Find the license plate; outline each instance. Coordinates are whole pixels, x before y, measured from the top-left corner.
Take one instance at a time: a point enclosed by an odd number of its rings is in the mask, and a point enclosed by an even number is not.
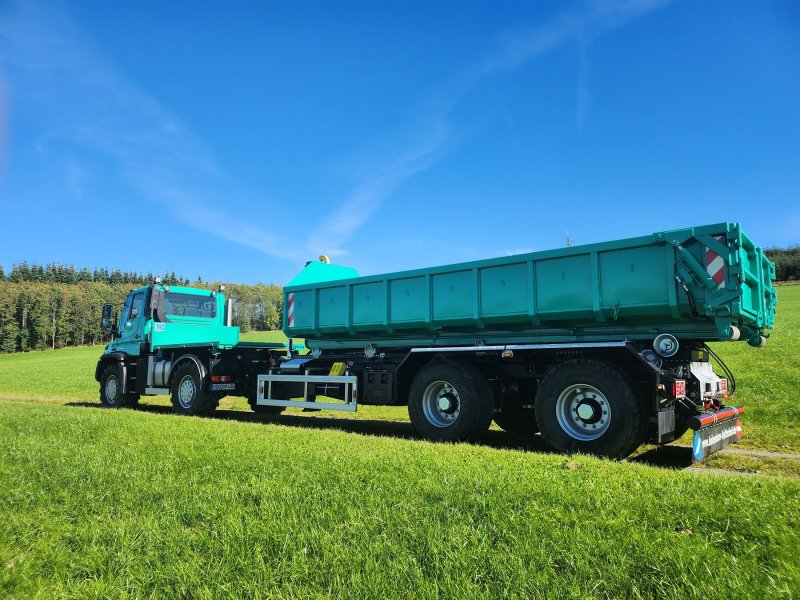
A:
[[[736,443],[741,438],[742,432],[740,420],[736,418],[719,422],[715,424],[704,427],[695,432],[692,447],[693,457],[695,461],[700,461],[717,451],[721,450],[731,443]]]
[[[210,386],[210,391],[230,391],[235,390],[237,384],[233,383],[212,383]]]

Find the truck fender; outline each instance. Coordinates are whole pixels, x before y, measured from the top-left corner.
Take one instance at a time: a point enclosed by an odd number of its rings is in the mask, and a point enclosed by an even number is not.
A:
[[[200,373],[201,379],[205,379],[207,374],[207,370],[202,361],[194,354],[183,354],[176,358],[173,362],[170,371],[170,375],[167,384],[171,389],[173,375],[181,364],[188,361],[194,363]]]
[[[102,356],[98,361],[95,374],[95,380],[99,382],[103,371],[108,364],[116,362],[120,364],[122,371],[122,388],[121,393],[123,394],[127,393],[127,375],[126,354],[122,352],[112,352]]]

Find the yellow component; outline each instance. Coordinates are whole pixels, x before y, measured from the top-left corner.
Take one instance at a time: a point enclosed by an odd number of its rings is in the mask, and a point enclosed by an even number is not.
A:
[[[344,362],[335,362],[330,369],[329,376],[340,376],[344,374],[346,368]]]
[[[320,255],[319,260],[321,262],[325,264],[330,264],[330,260],[328,256],[324,255]]]

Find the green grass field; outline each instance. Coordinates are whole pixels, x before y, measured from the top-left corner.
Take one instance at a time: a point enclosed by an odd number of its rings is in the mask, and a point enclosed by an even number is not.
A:
[[[708,476],[589,458],[515,452],[468,445],[446,445],[301,428],[91,408],[0,403],[0,555],[0,595],[7,597],[302,597],[572,597],[790,597],[800,591],[800,572],[795,551],[800,547],[800,483],[788,480]]]
[[[800,596],[800,459],[722,452],[710,458],[703,467],[725,471],[675,470],[689,465],[686,447],[643,448],[638,456],[623,462],[547,454],[538,438],[521,439],[493,430],[476,444],[436,445],[417,440],[402,407],[366,407],[354,415],[291,412],[278,418],[256,417],[241,398],[224,399],[217,419],[173,417],[164,398],[144,400],[141,410],[100,410],[93,371],[101,346],[0,356],[0,597],[395,597],[796,597]],[[737,402],[747,406],[741,448],[800,453],[800,412],[793,397],[800,384],[800,286],[779,288],[778,327],[764,350],[732,343],[715,345],[738,379]],[[273,334],[249,334],[246,339],[279,339]]]

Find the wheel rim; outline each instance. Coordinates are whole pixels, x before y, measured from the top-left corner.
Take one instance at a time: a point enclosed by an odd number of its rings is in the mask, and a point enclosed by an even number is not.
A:
[[[112,375],[107,378],[105,385],[105,393],[106,399],[109,404],[115,404],[117,400],[117,396],[119,389],[119,384],[116,376]]]
[[[453,385],[445,381],[436,381],[429,384],[423,393],[422,406],[424,415],[428,422],[439,428],[447,428],[457,421],[460,414],[461,406],[461,400],[458,392]]]
[[[190,375],[186,375],[180,382],[178,390],[178,400],[182,408],[187,409],[192,407],[192,403],[196,394],[196,386],[193,379]]]
[[[575,439],[582,441],[591,441],[602,437],[609,428],[611,420],[611,407],[605,395],[596,387],[586,384],[574,384],[563,390],[557,399],[556,408],[556,414],[559,425],[569,435]]]

